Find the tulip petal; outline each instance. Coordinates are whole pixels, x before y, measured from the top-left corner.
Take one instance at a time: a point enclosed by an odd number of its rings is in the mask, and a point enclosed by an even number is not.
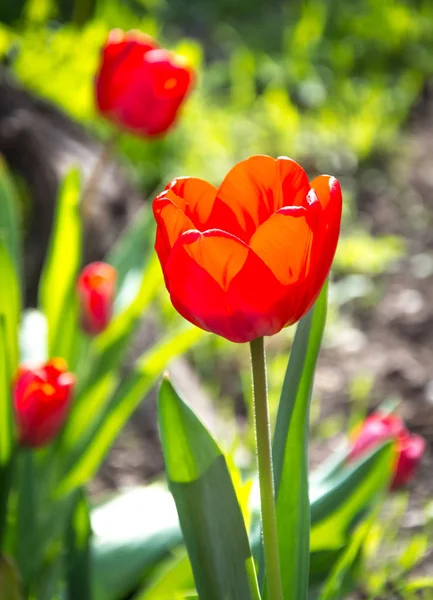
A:
[[[112,310],[115,292],[117,274],[114,267],[106,263],[97,261],[86,265],[79,275],[77,282],[77,289],[79,301],[81,325],[85,332],[89,335],[96,335],[102,332],[109,324],[112,314]],[[61,364],[63,360],[58,358],[46,365],[45,370],[49,378],[56,377],[63,371],[66,370],[66,364]]]
[[[165,50],[157,49],[145,53],[140,64],[136,66],[131,62],[131,68],[129,72],[124,72],[123,64],[119,71],[123,72],[115,77],[121,78],[124,83],[123,88],[117,99],[117,103],[119,112],[118,117],[123,121],[128,123],[133,130],[152,136],[157,135],[167,130],[173,123],[180,106],[193,83],[193,71],[176,63],[175,57]]]
[[[307,176],[302,168],[293,160],[283,157],[276,159],[263,155],[257,155],[240,162],[229,171],[218,190],[216,199],[206,227],[211,228],[218,228],[232,233],[247,243],[257,228],[278,210],[284,206],[304,206],[310,187]]]
[[[246,342],[263,335],[270,335],[280,330],[285,325],[278,316],[278,309],[284,298],[285,289],[259,257],[240,240],[231,235],[219,230],[211,230],[203,233],[196,231],[189,231],[181,236],[173,249],[166,267],[166,280],[173,304],[180,314],[203,329],[216,333],[234,342]]]
[[[186,215],[193,223],[195,228],[202,232],[209,228],[206,225],[216,197],[217,188],[204,180],[192,177],[180,177],[171,182],[164,193],[177,205],[184,211]],[[171,192],[173,196],[169,195]]]
[[[44,380],[44,372],[38,369],[33,370],[23,367],[20,370],[14,386],[14,395],[17,400],[17,404],[21,406],[27,403],[29,398],[34,391],[39,388],[40,384],[42,384]]]
[[[243,267],[247,258],[249,252],[249,248],[239,240],[223,231],[217,230],[210,230],[202,233],[195,230],[188,233],[182,237],[181,242],[185,250],[196,263],[212,276],[223,291],[227,291],[232,280]]]
[[[163,193],[154,200],[153,207],[154,216],[157,223],[157,229],[155,245],[155,249],[157,253],[163,269],[164,269],[173,246],[177,240],[184,232],[196,228],[192,222],[175,202],[182,199],[177,197],[170,191]]]
[[[259,227],[250,240],[250,246],[271,270],[281,283],[286,285],[305,277],[309,269],[314,232],[309,218],[308,209],[300,206],[293,207],[283,207]]]
[[[317,274],[319,288],[321,288],[327,277],[336,251],[339,236],[342,210],[342,196],[340,184],[336,178],[325,175],[321,175],[312,181],[311,186],[315,191],[323,210],[323,229],[322,233],[323,237],[322,248],[320,254],[320,259],[317,263],[318,267]]]
[[[96,82],[96,95],[99,108],[102,112],[110,112],[115,107],[119,97],[129,85],[131,80],[131,76],[141,68],[144,55],[150,50],[155,49],[155,44],[149,37],[145,43],[140,43],[134,39],[129,35],[125,35],[124,38],[114,42],[109,39],[103,53],[101,65]]]

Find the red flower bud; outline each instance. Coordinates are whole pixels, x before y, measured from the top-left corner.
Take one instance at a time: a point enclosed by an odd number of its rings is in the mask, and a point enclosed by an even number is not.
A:
[[[376,413],[366,419],[354,435],[348,459],[353,460],[358,459],[385,441],[391,439],[395,441],[395,462],[393,479],[390,488],[396,489],[405,485],[413,478],[417,467],[425,450],[425,440],[421,436],[408,432],[401,418],[395,415],[387,415]]]
[[[295,162],[285,157],[275,159],[260,154],[240,162],[228,173],[219,188],[199,179],[189,177],[176,179],[154,200],[153,209],[157,223],[156,248],[173,305],[189,321],[205,330],[213,332],[235,342],[247,342],[264,335],[273,335],[287,325],[295,323],[313,306],[328,275],[337,245],[340,227],[342,200],[340,185],[334,177],[321,175],[310,183],[304,170]]]
[[[84,331],[90,335],[96,335],[103,331],[109,323],[112,315],[112,310],[115,293],[116,277],[116,269],[107,263],[99,262],[95,262],[86,266],[82,271],[77,282],[77,289],[79,297],[81,313],[81,324]]]
[[[121,127],[143,136],[155,136],[166,132],[174,122],[180,107],[192,86],[194,78],[193,70],[184,64],[183,60],[164,49],[160,48],[152,38],[137,31],[124,32],[118,29],[111,31],[102,53],[101,61],[95,84],[96,101],[101,114]]]
[[[15,414],[19,435],[19,441],[21,445],[31,447],[40,447],[50,442],[58,433],[65,421],[69,408],[76,377],[67,371],[66,362],[61,358],[54,358],[41,367],[32,369],[24,366],[20,367],[15,383],[13,393]]]

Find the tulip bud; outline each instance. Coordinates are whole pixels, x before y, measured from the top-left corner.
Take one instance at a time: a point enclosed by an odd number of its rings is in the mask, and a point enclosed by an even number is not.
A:
[[[34,448],[46,445],[56,436],[66,420],[75,382],[75,377],[67,371],[66,362],[61,358],[54,358],[41,367],[32,369],[24,366],[20,367],[15,382],[13,393],[15,416],[18,428],[19,440],[20,445]]]
[[[111,265],[101,262],[95,262],[86,266],[82,271],[78,279],[77,288],[79,299],[81,315],[81,325],[84,331],[89,335],[97,335],[105,329],[111,320],[113,304],[115,294],[116,276],[116,270]]]
[[[395,454],[396,454],[393,479],[391,483],[391,489],[396,489],[405,485],[414,477],[415,472],[425,450],[425,440],[421,436],[408,432],[401,418],[395,415],[386,415],[377,412],[366,419],[356,432],[353,438],[349,455],[349,461],[360,458],[375,447],[389,439],[394,440]]]
[[[155,136],[165,133],[175,121],[179,109],[192,86],[195,74],[181,59],[164,49],[160,48],[152,38],[138,31],[130,31],[125,33],[117,28],[111,32],[102,51],[101,61],[95,82],[95,90],[97,106],[101,114],[119,126],[143,136]]]

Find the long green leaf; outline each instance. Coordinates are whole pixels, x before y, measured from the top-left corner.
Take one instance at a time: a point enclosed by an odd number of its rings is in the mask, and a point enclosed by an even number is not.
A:
[[[322,502],[316,500],[316,506],[312,510],[315,520],[315,525],[311,532],[311,551],[339,549],[346,543],[347,534],[355,518],[388,488],[392,471],[393,449],[391,443],[386,443],[357,464],[356,471],[348,470],[347,479],[343,482],[337,478],[331,493],[322,495]]]
[[[39,304],[48,321],[48,348],[49,356],[63,356],[69,363],[73,361],[77,341],[76,336],[78,331],[77,322],[77,300],[75,290],[76,280],[81,261],[81,223],[79,211],[80,189],[80,178],[78,170],[74,169],[67,174],[62,183],[59,194],[53,230],[49,247],[42,273],[39,292]]]
[[[34,455],[33,451],[26,449],[22,449],[17,453],[16,462],[17,482],[16,487],[19,491],[17,495],[17,505],[16,542],[15,555],[25,589],[29,589],[41,564],[41,547],[39,543],[40,525],[40,508],[38,500],[38,485]]]
[[[8,342],[6,334],[5,319],[4,314],[0,313],[0,465],[5,466],[9,461],[12,453],[14,441],[13,436],[13,412],[11,392],[12,383],[10,375],[10,371],[8,357],[7,353],[8,349]]]
[[[7,353],[7,343],[5,327],[5,319],[4,315],[0,313],[0,549],[2,548],[4,535],[6,524],[8,499],[12,481],[12,461],[14,441],[13,422],[13,413],[11,391],[11,385]]]
[[[198,596],[207,600],[239,600],[258,599],[259,595],[253,561],[244,522],[225,459],[212,437],[191,410],[181,399],[167,379],[161,385],[158,407],[158,418],[169,485],[176,503],[182,530],[194,575]]]
[[[18,326],[20,317],[21,299],[18,276],[16,269],[9,255],[6,246],[0,237],[0,312],[4,317],[4,331],[5,337],[3,341],[6,355],[6,371],[5,376],[9,385],[11,385],[12,379],[15,375],[18,365],[19,356],[18,345]]]
[[[306,600],[308,591],[310,518],[308,484],[308,441],[309,407],[313,384],[314,374],[326,318],[327,298],[327,286],[325,285],[314,307],[301,321],[298,326],[285,377],[278,412],[273,449],[279,547],[284,598]]]
[[[354,572],[359,565],[362,547],[374,521],[377,516],[380,505],[379,503],[375,510],[371,512],[368,518],[358,525],[352,534],[344,550],[332,568],[320,594],[320,600],[339,600],[347,595],[354,584]]]
[[[321,484],[317,487],[311,485],[311,511],[312,523],[310,543],[310,584],[320,587],[327,578],[337,562],[345,552],[352,538],[353,530],[363,516],[374,510],[388,488],[392,472],[392,463],[393,457],[392,444],[386,443],[355,463],[346,465],[327,482]]]
[[[117,290],[115,306],[115,312],[117,313],[131,302],[137,294],[140,288],[142,277],[143,264],[148,262],[149,257],[155,237],[154,232],[155,225],[152,212],[148,206],[144,205],[135,216],[130,226],[121,235],[115,245],[106,258],[106,261],[116,269],[117,273]]]
[[[188,556],[184,550],[163,562],[157,569],[150,583],[145,584],[144,589],[134,596],[132,600],[171,600],[182,593],[191,593],[195,588],[193,574]]]
[[[6,523],[7,508],[9,493],[12,481],[13,467],[12,462],[14,446],[14,424],[12,394],[12,384],[18,365],[18,326],[20,310],[20,296],[18,280],[15,267],[12,262],[2,239],[0,238],[0,375],[0,545],[2,544]]]
[[[333,475],[310,488],[311,520],[312,524],[322,522],[350,501],[352,495],[356,495],[358,501],[356,510],[360,510],[361,491],[365,482],[370,482],[369,487],[374,495],[378,491],[383,491],[384,487],[388,485],[392,472],[391,466],[392,453],[390,453],[390,442],[386,442],[353,463],[345,463]],[[365,504],[369,504],[370,498],[368,495],[365,499]]]
[[[118,435],[134,411],[146,395],[166,365],[169,360],[185,351],[202,336],[202,331],[194,327],[189,327],[169,336],[143,355],[136,363],[134,370],[120,385],[109,399],[100,415],[71,447],[61,447],[60,452],[67,455],[67,465],[66,472],[57,490],[57,494],[66,494],[76,487],[85,484],[95,473]]]
[[[16,269],[19,271],[21,267],[20,250],[20,231],[18,219],[18,200],[10,178],[4,163],[0,159],[0,236],[4,241],[8,253]]]
[[[89,510],[87,501],[84,490],[81,489],[77,491],[76,498],[71,517],[68,521],[66,535],[66,550],[65,563],[67,595],[66,596],[67,600],[92,600],[91,585],[91,555],[90,548],[91,530]]]

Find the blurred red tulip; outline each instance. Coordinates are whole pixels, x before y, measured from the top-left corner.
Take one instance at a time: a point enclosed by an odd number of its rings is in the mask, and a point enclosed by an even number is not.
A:
[[[28,368],[24,366],[20,367],[14,387],[14,407],[19,436],[20,445],[31,447],[40,447],[50,442],[56,436],[66,420],[75,382],[74,376],[68,372],[66,362],[61,358],[54,358],[39,368]]]
[[[263,155],[257,155],[238,163],[226,176],[219,189],[198,178],[179,178],[170,183],[154,201],[153,208],[157,223],[156,248],[173,305],[181,315],[202,329],[216,333],[234,342],[247,342],[264,335],[272,335],[298,320],[312,307],[328,275],[338,242],[342,205],[340,185],[334,177],[321,175],[310,183],[305,172],[296,162],[284,157],[276,159]]]
[[[143,136],[155,136],[165,133],[175,121],[179,108],[192,87],[194,79],[193,70],[185,64],[183,59],[158,46],[152,38],[138,31],[125,32],[116,28],[109,35],[107,42],[102,51],[101,61],[95,84],[96,101],[101,114],[121,127]]]
[[[116,269],[107,263],[99,262],[95,262],[86,266],[82,271],[78,278],[77,287],[79,298],[81,314],[81,324],[84,331],[90,335],[96,335],[103,331],[107,326],[111,320],[113,304],[115,294],[116,276]]]
[[[387,415],[379,413],[375,413],[367,418],[355,433],[349,455],[349,460],[354,460],[361,457],[385,441],[391,439],[395,440],[396,461],[393,479],[391,485],[391,489],[396,489],[405,485],[412,479],[425,449],[425,440],[421,436],[408,432],[401,418],[395,415]]]

